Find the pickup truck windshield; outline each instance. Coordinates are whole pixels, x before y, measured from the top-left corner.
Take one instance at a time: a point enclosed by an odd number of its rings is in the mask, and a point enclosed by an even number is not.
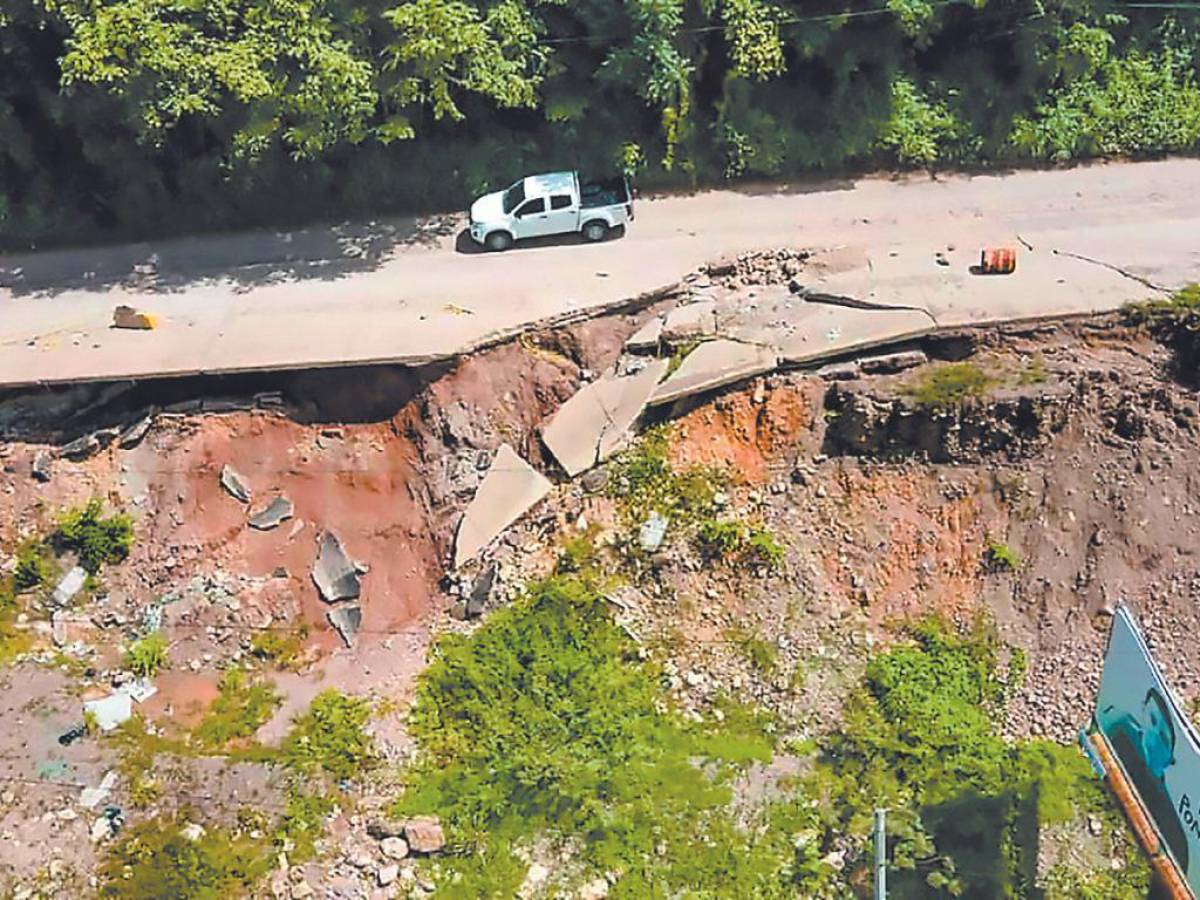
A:
[[[511,214],[525,199],[524,181],[523,180],[516,183],[503,193],[502,207],[505,214]]]

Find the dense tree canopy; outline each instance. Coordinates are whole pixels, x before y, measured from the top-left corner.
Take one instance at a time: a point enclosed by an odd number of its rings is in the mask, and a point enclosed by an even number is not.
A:
[[[0,7],[0,232],[6,245],[99,239],[461,205],[472,193],[546,165],[628,170],[650,185],[778,176],[846,166],[971,164],[1194,150],[1200,140],[1200,10],[1130,7],[1097,0],[749,0],[6,0]]]

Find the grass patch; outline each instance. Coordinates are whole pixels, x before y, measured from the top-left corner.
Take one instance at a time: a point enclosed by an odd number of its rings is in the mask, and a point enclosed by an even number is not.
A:
[[[703,341],[699,339],[692,339],[677,346],[673,351],[671,356],[668,361],[668,366],[664,378],[668,377],[678,370],[684,361]]]
[[[710,518],[702,521],[696,529],[696,541],[703,556],[710,560],[738,560],[745,563],[762,565],[772,569],[782,566],[786,551],[772,531],[764,526],[751,524],[741,520],[719,520]]]
[[[16,618],[18,614],[18,605],[13,584],[14,578],[0,575],[0,666],[7,665],[20,655],[30,649],[33,643],[33,637],[29,632],[16,627]]]
[[[231,741],[249,738],[270,719],[282,702],[282,697],[271,682],[254,678],[243,669],[235,668],[225,672],[219,685],[219,696],[206,712],[195,733],[202,743],[210,747],[222,747]]]
[[[630,448],[622,453],[615,461],[608,491],[611,496],[620,501],[629,519],[639,526],[651,512],[656,511],[672,520],[692,520],[711,513],[715,509],[714,497],[730,481],[725,473],[712,467],[694,466],[680,472],[675,471],[669,460],[670,427],[665,425],[650,429]]]
[[[250,652],[255,659],[269,663],[281,669],[292,670],[296,668],[302,663],[304,652],[304,644],[310,632],[306,623],[291,631],[268,630],[256,633],[251,641]]]
[[[12,578],[12,586],[15,591],[22,592],[53,585],[58,575],[58,569],[50,546],[41,539],[33,538],[23,542],[18,549],[15,567]]]
[[[923,409],[938,410],[953,408],[969,400],[982,399],[995,382],[977,366],[967,362],[943,364],[925,371],[915,383],[909,385],[906,392],[916,406]]]
[[[129,648],[125,656],[125,666],[141,678],[152,678],[169,665],[168,640],[159,632],[155,631],[135,641]]]
[[[1200,284],[1193,284],[1185,287],[1166,298],[1157,298],[1126,304],[1123,308],[1123,315],[1127,323],[1156,330],[1174,330],[1182,327],[1195,332],[1200,325]]]
[[[760,735],[689,724],[667,707],[656,669],[637,662],[632,642],[618,629],[600,595],[579,579],[555,578],[532,586],[521,600],[495,613],[471,637],[448,635],[438,641],[435,661],[422,677],[409,725],[422,755],[397,806],[397,814],[437,813],[446,825],[453,854],[441,863],[449,872],[447,896],[513,896],[527,867],[512,851],[543,833],[578,839],[579,862],[593,874],[615,869],[623,873],[610,894],[613,898],[687,895],[770,896],[761,889],[767,883],[782,885],[783,860],[756,849],[755,839],[735,827],[727,808],[731,795],[726,779],[741,762],[770,758],[770,743]]]
[[[373,743],[363,729],[371,715],[371,706],[366,700],[345,695],[331,688],[318,695],[305,713],[296,719],[282,746],[282,757],[287,764],[302,773],[325,773],[338,780],[350,780],[377,762]]]
[[[104,565],[118,563],[127,558],[132,547],[133,536],[132,519],[126,514],[117,514],[107,517],[102,517],[103,503],[99,498],[93,498],[86,505],[66,511],[59,518],[51,539],[56,548],[76,552],[80,565],[91,575],[97,574]]]
[[[1040,353],[1032,356],[1025,364],[1018,376],[1017,383],[1021,386],[1030,386],[1044,383],[1048,377],[1044,359]]]
[[[108,900],[208,900],[249,894],[255,882],[270,870],[272,861],[264,843],[211,825],[197,841],[183,836],[182,829],[188,821],[188,812],[182,812],[176,817],[151,819],[126,830],[107,852],[99,870],[99,896]]]

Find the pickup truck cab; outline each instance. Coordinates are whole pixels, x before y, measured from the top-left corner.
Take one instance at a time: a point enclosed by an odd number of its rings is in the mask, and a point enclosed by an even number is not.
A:
[[[518,181],[505,190],[484,195],[475,201],[470,208],[470,235],[474,241],[493,251],[504,251],[521,239],[579,232],[590,242],[602,241],[617,229],[623,229],[634,217],[631,191],[627,179],[619,178],[594,182],[581,182],[577,172],[570,171],[529,176]]]

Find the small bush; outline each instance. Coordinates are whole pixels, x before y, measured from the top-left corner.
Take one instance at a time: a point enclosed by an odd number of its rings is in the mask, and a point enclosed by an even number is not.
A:
[[[1126,304],[1123,310],[1124,318],[1129,324],[1148,327],[1155,330],[1185,327],[1193,331],[1200,327],[1200,284],[1193,284],[1185,287],[1166,298],[1158,298]]]
[[[909,388],[908,393],[916,406],[925,409],[947,409],[960,405],[966,400],[983,398],[994,381],[973,364],[964,362],[940,366],[926,372],[917,383]]]
[[[696,466],[677,472],[670,463],[669,454],[670,429],[665,425],[646,432],[638,442],[619,456],[614,464],[608,494],[621,502],[628,519],[639,526],[653,510],[675,522],[712,514],[717,491],[728,483],[728,476],[713,467]]]
[[[223,746],[231,740],[249,738],[264,724],[268,721],[282,702],[282,697],[271,682],[263,680],[252,680],[245,670],[235,667],[224,674],[219,685],[220,694],[206,713],[197,730],[196,735],[202,742],[211,747]]]
[[[25,542],[18,548],[16,565],[13,576],[13,587],[18,591],[25,591],[53,584],[57,574],[50,549],[42,540],[32,539]]]
[[[296,719],[282,746],[283,758],[297,770],[312,772],[323,771],[340,780],[353,778],[376,761],[372,739],[363,730],[371,714],[370,704],[364,699],[346,696],[332,689],[323,692],[314,699],[308,711]]]
[[[1006,543],[992,541],[985,550],[985,564],[991,571],[1015,571],[1020,565],[1019,555]]]
[[[741,561],[776,568],[782,564],[786,552],[770,530],[762,526],[749,524],[740,520],[727,520],[705,519],[697,528],[696,539],[702,554],[707,558],[727,560],[735,557]]]
[[[303,656],[304,643],[309,635],[308,625],[301,625],[293,631],[283,632],[271,630],[256,633],[251,642],[250,652],[257,659],[270,662],[283,669],[290,669],[298,665]]]
[[[334,810],[334,800],[322,794],[308,794],[294,788],[289,791],[286,807],[276,833],[276,840],[280,845],[290,840],[292,847],[288,857],[293,863],[313,857],[315,851],[315,842],[322,832],[322,822]]]
[[[749,630],[739,627],[732,627],[726,630],[726,637],[730,642],[756,671],[764,675],[769,675],[773,673],[776,667],[778,654],[775,646]]]
[[[219,827],[209,825],[199,840],[191,841],[180,833],[189,820],[185,810],[173,818],[153,819],[131,827],[111,846],[100,868],[100,897],[109,900],[158,900],[169,897],[175,900],[207,900],[249,894],[254,885],[271,868],[271,859],[264,845],[243,836],[236,836]]]
[[[167,667],[169,660],[167,639],[159,632],[154,632],[132,643],[126,654],[125,665],[138,676],[146,678],[154,677],[158,672]]]
[[[121,562],[127,557],[131,549],[133,536],[132,521],[128,516],[121,513],[102,519],[103,504],[99,498],[93,498],[83,507],[70,510],[61,516],[51,539],[59,549],[76,551],[80,565],[91,575],[97,574],[103,565]]]

